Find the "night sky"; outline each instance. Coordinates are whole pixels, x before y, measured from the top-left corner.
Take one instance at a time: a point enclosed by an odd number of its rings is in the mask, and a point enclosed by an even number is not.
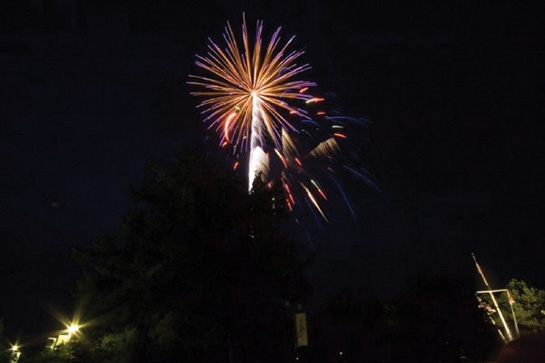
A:
[[[543,2],[509,1],[436,2],[416,6],[407,1],[353,2],[296,0],[288,1],[132,1],[130,6],[115,1],[57,0],[32,0],[0,10],[0,107],[1,193],[0,311],[11,334],[37,334],[58,324],[49,312],[54,309],[71,313],[73,303],[70,293],[79,272],[69,256],[72,246],[90,247],[99,236],[115,233],[124,214],[134,208],[128,189],[139,184],[152,161],[168,161],[187,148],[201,152],[215,145],[202,145],[206,134],[195,107],[198,100],[188,94],[187,75],[198,71],[194,65],[195,53],[204,54],[207,37],[219,40],[227,19],[238,28],[244,10],[250,23],[264,19],[265,34],[282,25],[284,38],[297,34],[293,48],[305,48],[304,60],[314,67],[303,78],[315,81],[334,107],[349,116],[369,118],[371,126],[357,135],[364,165],[375,177],[382,191],[349,181],[349,187],[359,218],[353,222],[339,211],[324,233],[312,231],[316,259],[311,272],[315,293],[311,300],[316,303],[344,288],[363,289],[387,299],[397,293],[405,280],[418,274],[474,275],[470,252],[475,252],[495,284],[501,284],[514,275],[544,287],[543,261],[545,256],[543,151],[545,111],[545,35]]]

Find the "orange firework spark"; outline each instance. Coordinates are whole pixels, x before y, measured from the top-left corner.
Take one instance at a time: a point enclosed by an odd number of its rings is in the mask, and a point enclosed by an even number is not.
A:
[[[220,45],[209,38],[206,56],[197,55],[196,66],[205,71],[205,75],[190,75],[189,83],[200,89],[190,94],[203,98],[198,107],[204,116],[204,122],[219,135],[219,145],[223,148],[231,148],[237,161],[233,165],[234,170],[240,168],[239,160],[245,159],[240,155],[248,152],[248,187],[250,192],[256,175],[261,175],[270,189],[273,181],[269,180],[269,157],[279,159],[281,163],[280,181],[284,186],[287,208],[291,211],[298,206],[301,192],[311,208],[316,210],[324,220],[329,221],[319,202],[328,199],[322,187],[310,177],[302,162],[312,158],[331,161],[340,150],[336,139],[347,139],[346,135],[337,131],[343,130],[342,121],[347,117],[329,116],[321,108],[315,109],[310,113],[305,108],[323,102],[324,98],[313,96],[307,92],[316,83],[296,79],[301,73],[310,69],[309,65],[295,63],[304,54],[302,50],[292,51],[288,49],[294,38],[281,43],[280,28],[276,29],[266,45],[262,41],[263,21],[257,21],[254,42],[250,40],[246,21],[243,15],[241,36],[238,40],[228,21],[223,36],[225,44]],[[299,129],[300,124],[316,126],[316,131],[321,127],[319,123],[335,121],[327,139],[323,139],[309,152],[300,154],[295,141],[300,141],[297,135],[303,132],[312,137],[307,130]],[[352,209],[340,185],[332,178],[354,216]],[[323,116],[313,121],[312,115]]]
[[[242,35],[242,46],[237,41],[231,26],[228,22],[224,33],[225,49],[210,39],[206,56],[197,56],[196,65],[210,73],[206,76],[190,75],[192,80],[188,83],[204,88],[204,90],[191,93],[196,96],[206,97],[198,106],[206,116],[204,121],[210,123],[210,128],[215,128],[216,132],[220,132],[220,143],[226,140],[233,144],[238,152],[247,151],[251,146],[252,123],[256,124],[256,116],[260,125],[257,136],[262,144],[265,137],[269,137],[277,148],[281,147],[280,140],[280,129],[295,131],[295,127],[287,119],[285,114],[294,114],[300,116],[307,116],[307,112],[292,103],[296,100],[306,101],[316,99],[303,92],[315,83],[307,81],[294,80],[294,77],[311,68],[308,64],[299,65],[294,62],[305,52],[301,51],[288,51],[288,47],[291,43],[294,37],[290,38],[284,45],[280,46],[280,27],[275,31],[264,51],[262,49],[262,21],[257,22],[255,41],[251,47],[246,22],[243,16]]]

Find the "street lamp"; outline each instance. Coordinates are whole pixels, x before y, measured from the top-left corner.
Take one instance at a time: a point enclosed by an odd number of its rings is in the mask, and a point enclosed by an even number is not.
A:
[[[68,330],[69,335],[72,335],[78,332],[79,330],[79,325],[74,323],[73,323],[68,327],[67,332]]]
[[[11,357],[10,362],[13,363],[17,363],[21,355],[21,353],[19,350],[19,346],[16,344],[14,344],[11,348],[12,354],[11,352]]]
[[[54,348],[63,344],[68,343],[70,342],[72,337],[78,333],[80,328],[80,325],[74,322],[73,322],[69,324],[71,325],[67,325],[66,334],[59,334],[58,337],[51,337],[47,338],[52,342],[48,345],[49,348],[54,349]]]

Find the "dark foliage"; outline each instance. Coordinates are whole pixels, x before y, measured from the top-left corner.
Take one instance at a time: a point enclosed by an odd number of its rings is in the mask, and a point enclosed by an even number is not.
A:
[[[11,354],[10,353],[7,346],[3,343],[4,339],[4,323],[2,318],[0,318],[0,363],[8,363],[10,359]]]
[[[292,256],[292,244],[283,236],[278,235],[278,223],[283,215],[282,207],[275,204],[273,197],[280,191],[267,189],[258,182],[249,196],[243,184],[222,168],[190,156],[183,156],[166,166],[155,166],[140,188],[133,191],[142,208],[126,216],[117,236],[101,239],[93,250],[74,250],[74,257],[84,269],[84,275],[78,282],[77,293],[84,306],[85,315],[95,322],[86,337],[96,344],[90,354],[100,362],[175,361],[182,358],[192,362],[240,360],[248,361],[260,356],[275,361],[283,361],[290,351],[291,335],[290,315],[284,308],[284,302],[298,299],[304,291],[300,272]]]
[[[521,336],[545,332],[545,290],[533,286],[522,280],[512,278],[506,286],[509,291],[511,298],[511,304],[510,300],[505,292],[497,293],[495,297],[506,321],[514,337],[516,337],[515,323],[513,316],[514,314],[517,324]],[[483,306],[494,308],[491,298],[484,293],[481,297],[483,301]],[[503,326],[502,321],[493,308],[494,313],[490,317],[499,326]]]
[[[312,316],[310,330],[311,343],[308,349],[300,349],[301,362],[452,362],[487,361],[494,357],[500,346],[500,340],[495,332],[488,324],[475,299],[473,281],[450,277],[420,276],[407,282],[402,293],[389,304],[385,304],[372,295],[343,291],[333,298],[321,309]]]
[[[488,324],[482,311],[478,309],[474,294],[474,285],[472,280],[463,278],[432,276],[421,276],[408,283],[404,291],[393,303],[391,307],[391,319],[392,323],[390,341],[390,350],[392,361],[426,361],[460,362],[470,360],[487,360],[499,346],[499,339],[492,328]]]
[[[319,362],[334,362],[339,361],[343,362],[382,361],[387,355],[388,347],[386,343],[387,331],[389,324],[385,307],[375,296],[364,294],[357,294],[347,291],[343,291],[330,301],[319,311],[314,315],[311,321],[312,325],[311,344],[308,361]]]

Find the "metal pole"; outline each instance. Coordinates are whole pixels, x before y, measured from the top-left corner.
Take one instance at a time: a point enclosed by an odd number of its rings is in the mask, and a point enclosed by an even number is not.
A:
[[[508,341],[512,341],[513,339],[511,332],[505,320],[501,310],[492,292],[489,292],[489,294],[499,315],[504,327],[507,334]],[[479,265],[474,254],[473,253],[471,254],[475,263],[477,269],[482,278],[483,281],[488,289],[488,290],[492,290],[491,289],[486,279],[484,274]]]
[[[509,290],[505,289],[496,289],[494,290],[481,290],[477,291],[478,294],[493,293],[503,292],[507,292]]]
[[[509,290],[506,290],[511,311],[514,323],[517,336],[517,338],[520,337],[520,331],[519,333],[518,325],[515,313],[513,306],[515,302],[514,300],[511,296]]]
[[[489,313],[487,311],[487,316],[495,327],[498,333],[505,344],[507,344],[508,343],[504,335],[501,330],[496,323]],[[480,307],[483,302],[482,299],[477,295],[476,296],[478,302]]]

